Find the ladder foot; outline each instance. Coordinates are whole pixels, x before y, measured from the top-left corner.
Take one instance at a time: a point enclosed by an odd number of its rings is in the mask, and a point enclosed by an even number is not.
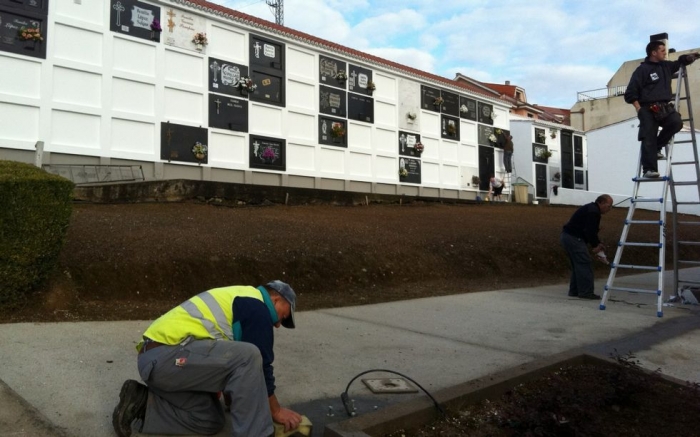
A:
[[[657,317],[661,318],[662,316],[663,318],[663,312],[661,311],[657,311]]]
[[[600,310],[604,310],[606,309],[606,305],[602,304],[600,304],[599,307]]]

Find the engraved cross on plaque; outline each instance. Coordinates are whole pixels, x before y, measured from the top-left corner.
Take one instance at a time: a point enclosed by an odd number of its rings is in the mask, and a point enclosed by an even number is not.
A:
[[[117,11],[117,15],[116,26],[120,27],[121,25],[121,13],[125,11],[127,9],[120,3],[122,2],[118,1],[113,5],[113,10]]]
[[[165,14],[169,16],[168,20],[168,24],[169,32],[172,33],[175,25],[173,18],[176,16],[175,12],[171,9]]]
[[[217,114],[220,114],[220,105],[222,102],[217,98],[214,102],[216,105]]]
[[[351,78],[350,84],[354,86],[356,82],[355,81],[356,76],[357,78],[357,73],[353,70],[350,75],[350,80]]]
[[[166,136],[168,147],[171,143],[173,130],[169,128],[166,132]]]

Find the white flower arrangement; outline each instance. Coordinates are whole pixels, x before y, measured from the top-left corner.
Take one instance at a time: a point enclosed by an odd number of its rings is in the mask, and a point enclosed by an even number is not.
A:
[[[242,91],[246,91],[250,93],[254,92],[257,88],[257,86],[250,77],[246,76],[243,76],[239,79],[237,87]]]
[[[342,81],[346,81],[348,77],[345,70],[340,70],[336,73],[335,78],[337,80]]]
[[[497,114],[496,113],[492,111],[490,115],[491,119],[495,119],[497,116]]]
[[[461,113],[468,113],[469,111],[466,105],[462,104],[464,105],[461,105],[460,110]]]
[[[496,138],[495,134],[492,133],[488,138],[488,139],[491,143],[495,143],[497,142],[497,138]]]

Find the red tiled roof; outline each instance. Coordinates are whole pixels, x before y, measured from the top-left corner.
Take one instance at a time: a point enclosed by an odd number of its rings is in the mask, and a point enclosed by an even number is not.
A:
[[[467,83],[453,80],[372,55],[302,32],[256,17],[216,4],[203,0],[175,0],[175,3],[180,3],[184,5],[206,10],[215,14],[248,24],[252,26],[266,29],[288,37],[299,39],[320,47],[339,52],[370,61],[406,73],[441,83],[447,86],[457,87],[488,98],[497,99],[497,97],[489,95],[477,87]]]

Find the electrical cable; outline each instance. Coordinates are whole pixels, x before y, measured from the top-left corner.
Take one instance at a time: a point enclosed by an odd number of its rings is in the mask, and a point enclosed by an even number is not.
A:
[[[345,390],[340,396],[348,416],[352,417],[355,416],[355,412],[351,410],[348,392],[351,384],[359,377],[368,373],[375,372],[386,372],[398,375],[410,381],[423,391],[432,401],[437,409],[442,415],[446,415],[445,411],[431,394],[417,382],[411,378],[398,372],[386,369],[371,369],[360,373],[351,379]]]
[[[632,199],[632,197],[628,197],[624,199],[619,202],[614,204],[613,207],[618,205],[622,203],[631,199]]]

